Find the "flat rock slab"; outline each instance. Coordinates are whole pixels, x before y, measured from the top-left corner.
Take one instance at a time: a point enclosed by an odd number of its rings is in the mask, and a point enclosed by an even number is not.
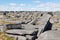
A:
[[[26,40],[26,37],[20,36],[18,36],[18,40]]]
[[[27,38],[23,36],[19,36],[15,35],[5,34],[9,36],[9,37],[13,37],[14,39],[15,40],[26,40]]]
[[[54,30],[50,31],[47,31],[43,33],[39,36],[37,40],[60,40],[60,31],[55,31],[57,30],[53,31]]]
[[[34,25],[28,24],[22,24],[23,28],[26,29],[30,29],[28,30],[39,28],[38,25]]]
[[[23,35],[26,34],[31,34],[36,31],[38,30],[27,30],[17,29],[13,29],[11,30],[6,31],[6,33],[15,34]]]
[[[29,40],[33,40],[34,36],[26,35],[26,38]]]

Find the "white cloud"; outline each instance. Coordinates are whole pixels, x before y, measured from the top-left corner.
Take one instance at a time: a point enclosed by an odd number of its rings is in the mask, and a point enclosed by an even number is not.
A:
[[[60,8],[60,4],[56,3],[52,3],[48,2],[49,3],[42,3],[37,6],[40,7],[44,7],[55,8]]]
[[[13,6],[26,6],[26,4],[22,3],[19,4],[15,3],[11,3],[8,5]]]
[[[60,11],[60,4],[58,3],[53,3],[47,2],[49,3],[42,3],[38,4],[35,8],[35,10],[47,11]]]
[[[15,6],[10,6],[4,5],[0,5],[0,11],[18,11],[22,9],[22,8],[18,6],[19,7]]]
[[[21,3],[20,6],[26,6],[26,4]]]
[[[10,3],[9,5],[14,6],[18,5],[15,3]]]
[[[40,3],[40,0],[35,0],[32,2],[36,3]]]
[[[22,10],[22,11],[36,11],[37,10],[37,11],[60,11],[60,4],[59,3],[51,3],[51,2],[48,2],[48,3],[40,3],[34,6],[32,5],[30,6],[28,4],[14,4],[14,5],[10,5],[9,7],[8,5],[0,5],[0,11],[21,11]],[[33,6],[32,8],[31,6]],[[29,7],[28,7],[29,6]]]

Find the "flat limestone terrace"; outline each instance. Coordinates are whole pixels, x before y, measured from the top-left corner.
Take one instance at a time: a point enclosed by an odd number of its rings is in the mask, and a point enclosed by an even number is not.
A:
[[[54,12],[40,11],[0,11],[0,33],[2,33],[0,36],[3,34],[3,36],[6,35],[11,38],[15,38],[14,39],[15,40],[60,40],[60,35],[59,37],[60,33],[60,12]],[[4,37],[0,38],[1,39]],[[5,40],[5,39],[4,38],[4,40]],[[12,39],[11,39],[11,40],[12,40]]]

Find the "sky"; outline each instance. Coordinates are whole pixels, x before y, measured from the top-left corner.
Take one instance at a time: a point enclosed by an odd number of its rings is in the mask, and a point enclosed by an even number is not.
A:
[[[60,11],[60,0],[0,0],[0,11]]]

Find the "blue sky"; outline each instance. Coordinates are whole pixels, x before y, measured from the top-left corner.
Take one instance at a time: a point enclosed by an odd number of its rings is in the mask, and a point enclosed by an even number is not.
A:
[[[0,11],[60,11],[60,0],[0,0]]]

